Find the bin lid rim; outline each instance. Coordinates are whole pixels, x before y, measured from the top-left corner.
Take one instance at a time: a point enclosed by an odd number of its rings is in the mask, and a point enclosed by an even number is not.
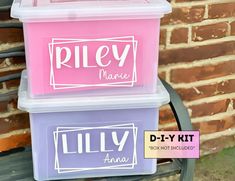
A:
[[[68,21],[83,19],[112,19],[119,18],[124,19],[146,17],[146,16],[153,17],[161,17],[165,14],[171,13],[172,9],[170,3],[165,0],[85,0],[23,0],[14,0],[11,10],[11,15],[13,18],[17,18],[23,21],[49,21],[57,19],[64,20],[70,20]]]
[[[159,79],[157,83],[157,92],[154,94],[140,94],[132,95],[98,96],[69,97],[51,98],[30,98],[28,95],[27,75],[26,71],[22,71],[21,81],[18,93],[19,98],[18,101],[18,109],[32,113],[60,112],[79,111],[104,110],[124,109],[147,108],[158,108],[165,104],[169,103],[170,99],[169,94]]]

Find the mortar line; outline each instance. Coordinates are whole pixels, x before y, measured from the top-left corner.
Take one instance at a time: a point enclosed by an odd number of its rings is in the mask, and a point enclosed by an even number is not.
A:
[[[218,44],[229,42],[234,42],[235,36],[233,35],[234,36],[229,36],[215,39],[211,39],[199,42],[195,42],[193,41],[189,44],[185,43],[179,44],[168,44],[168,46],[166,46],[166,50],[175,50],[179,49],[194,48],[201,46],[208,46]],[[162,49],[161,51],[163,51]]]
[[[206,141],[214,139],[225,136],[232,136],[234,135],[235,137],[235,128],[231,128],[220,132],[210,133],[212,134],[201,135],[200,138],[201,143],[205,142]]]
[[[15,43],[4,43],[0,45],[0,51],[3,51],[8,49],[13,48],[20,46],[23,46],[25,44],[22,42],[17,42]]]
[[[171,82],[171,86],[176,89],[184,89],[189,88],[202,86],[209,85],[213,83],[219,82],[223,82],[225,79],[228,80],[235,79],[235,75],[229,75],[221,77],[220,77],[204,80],[200,80],[199,82],[199,80],[195,82],[185,83],[180,83],[176,84]]]
[[[232,116],[235,116],[235,111],[231,112],[228,113],[226,112],[216,114],[214,115],[199,117],[195,118],[191,118],[191,123],[193,123],[191,124],[196,123],[210,122],[213,121],[220,120],[228,118]],[[163,129],[164,128],[169,128],[175,126],[177,126],[177,123],[175,122],[171,122],[173,123],[159,124],[159,128]]]
[[[26,113],[22,111],[21,111],[17,109],[16,110],[9,112],[5,112],[0,114],[0,118],[4,118],[2,119],[7,118],[11,116],[16,115],[23,113]]]
[[[21,68],[25,68],[25,64],[19,64],[15,65],[13,64],[7,67],[1,68],[0,67],[0,72],[6,72],[10,70],[17,70]]]
[[[0,139],[8,138],[9,137],[18,135],[23,134],[30,133],[30,128],[26,128],[26,129],[15,130],[8,133],[2,134],[0,135]]]
[[[219,101],[227,99],[235,98],[235,93],[228,93],[226,94],[219,95],[208,97],[202,98],[197,100],[188,102],[184,101],[184,104],[187,106],[192,106],[199,105],[205,103],[210,103]]]
[[[199,26],[212,25],[218,23],[229,21],[235,20],[234,19],[234,17],[225,17],[225,18],[209,19],[205,19],[199,22],[190,23],[186,23],[172,24],[161,25],[161,29],[162,29],[173,28],[171,27],[176,28],[184,27],[195,26]]]
[[[209,7],[207,3],[205,6],[205,8],[204,19],[208,19],[209,17]]]
[[[219,120],[225,119],[232,116],[235,116],[235,111],[230,111],[232,112],[224,112],[213,115],[205,116],[201,117],[191,118],[192,123],[196,123],[207,122]]]
[[[168,49],[168,48],[171,44],[171,39],[173,28],[167,28],[166,31],[166,41],[165,50]]]
[[[192,36],[192,26],[189,26],[188,29],[188,44],[191,44],[192,42],[193,37]]]
[[[161,65],[158,67],[162,70],[169,69],[188,68],[191,68],[203,66],[210,65],[217,65],[221,63],[231,61],[235,61],[235,55],[224,55],[226,56],[221,56],[212,58],[197,60],[196,60],[192,62],[181,62],[173,63],[165,65]],[[224,61],[221,61],[222,60]]]
[[[172,6],[178,8],[187,6],[186,7],[198,6],[207,4],[211,5],[209,4],[223,4],[231,2],[235,2],[232,0],[223,0],[221,3],[221,0],[209,0],[205,1],[191,2],[172,3]]]

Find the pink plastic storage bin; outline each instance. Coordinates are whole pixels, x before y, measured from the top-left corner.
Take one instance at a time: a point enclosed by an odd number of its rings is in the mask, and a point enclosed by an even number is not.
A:
[[[165,0],[102,0],[99,1],[91,0],[84,1],[80,0],[15,0],[12,6],[11,16],[19,19],[23,22],[26,52],[27,67],[29,78],[29,92],[31,97],[71,94],[77,94],[82,95],[87,94],[99,95],[145,93],[154,93],[156,86],[158,62],[160,20],[164,14],[171,12],[171,5]]]
[[[157,90],[154,94],[141,95],[103,96],[95,96],[92,100],[89,96],[68,98],[48,98],[34,99],[28,97],[25,71],[22,75],[21,84],[19,90],[19,94],[18,109],[30,112],[30,122],[32,142],[34,177],[37,180],[57,180],[77,178],[106,177],[111,176],[140,175],[153,174],[156,170],[156,159],[144,159],[144,131],[149,130],[158,130],[159,108],[163,105],[169,103],[169,94],[159,80]]]

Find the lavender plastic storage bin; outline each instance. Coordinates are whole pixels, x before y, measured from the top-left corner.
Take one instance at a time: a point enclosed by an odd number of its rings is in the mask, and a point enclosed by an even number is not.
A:
[[[134,175],[153,174],[156,170],[156,159],[144,159],[144,147],[143,142],[144,130],[158,130],[159,107],[169,102],[169,94],[159,80],[156,94],[119,96],[95,97],[81,97],[53,99],[32,99],[28,96],[26,72],[23,72],[19,92],[19,98],[18,105],[19,109],[30,112],[30,119],[32,139],[32,145],[34,172],[34,176],[36,180],[48,180],[115,176]]]
[[[41,98],[64,95],[100,95],[117,95],[154,93],[156,86],[158,64],[159,44],[160,20],[164,15],[171,12],[171,5],[165,0],[57,0],[14,0],[11,10],[11,16],[18,19],[23,22],[26,56],[30,96],[34,98]]]

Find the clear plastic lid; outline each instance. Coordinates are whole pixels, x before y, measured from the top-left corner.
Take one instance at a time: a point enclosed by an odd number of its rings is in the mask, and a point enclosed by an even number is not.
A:
[[[162,84],[160,80],[158,80],[157,87],[157,92],[154,94],[129,95],[125,96],[126,95],[120,96],[108,96],[86,97],[77,97],[51,98],[37,99],[33,99],[28,96],[27,86],[27,78],[26,71],[23,71],[19,91],[18,108],[21,110],[27,111],[31,113],[59,112],[79,111],[100,110],[126,109],[145,108],[158,108],[163,105],[169,103],[170,100],[168,92]]]
[[[70,20],[89,19],[93,20],[100,19],[126,19],[152,17],[162,17],[163,15],[171,12],[171,5],[165,0],[14,0],[11,11],[11,15],[13,18],[17,18],[23,21],[49,21],[58,19],[59,20]]]

